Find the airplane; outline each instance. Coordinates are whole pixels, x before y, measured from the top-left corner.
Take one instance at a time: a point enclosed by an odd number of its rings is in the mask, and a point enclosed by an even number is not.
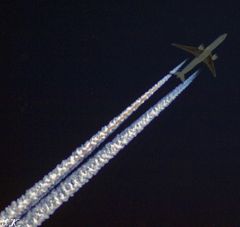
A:
[[[202,62],[206,64],[209,70],[210,70],[214,77],[216,77],[216,73],[213,60],[214,61],[218,58],[216,54],[213,55],[212,52],[215,48],[219,46],[225,39],[228,33],[224,33],[215,40],[208,46],[205,49],[203,44],[202,44],[198,47],[189,46],[172,43],[172,45],[194,55],[195,57],[186,67],[179,72],[176,72],[172,74],[175,75],[183,82],[185,79],[185,75],[190,71],[197,65]]]

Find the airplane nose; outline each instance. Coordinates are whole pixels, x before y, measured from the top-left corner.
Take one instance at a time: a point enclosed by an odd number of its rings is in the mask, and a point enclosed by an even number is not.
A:
[[[222,35],[224,39],[227,37],[227,33],[225,33]]]

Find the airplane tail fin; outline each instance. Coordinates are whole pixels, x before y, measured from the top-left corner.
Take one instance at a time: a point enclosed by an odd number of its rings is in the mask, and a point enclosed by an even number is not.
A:
[[[185,75],[180,72],[176,72],[173,74],[177,76],[177,78],[179,78],[183,83],[185,79]]]

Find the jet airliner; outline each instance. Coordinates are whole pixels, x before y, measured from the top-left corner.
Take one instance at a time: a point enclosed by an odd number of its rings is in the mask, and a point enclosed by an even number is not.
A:
[[[185,51],[190,53],[194,55],[195,57],[187,66],[180,71],[173,74],[175,75],[182,81],[186,80],[185,79],[185,75],[190,71],[197,65],[202,62],[204,62],[207,66],[213,75],[215,77],[216,77],[216,73],[213,60],[214,62],[217,58],[217,56],[216,54],[212,54],[212,51],[222,43],[225,39],[227,35],[227,33],[224,33],[224,34],[220,36],[215,40],[208,46],[205,49],[203,44],[202,44],[198,47],[189,46],[177,44],[173,43],[172,45]]]

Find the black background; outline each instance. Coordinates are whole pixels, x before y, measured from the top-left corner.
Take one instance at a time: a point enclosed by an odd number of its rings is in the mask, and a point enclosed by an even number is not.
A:
[[[127,3],[114,1],[105,2],[101,1],[41,0],[37,1],[0,1],[0,78],[1,109],[0,128],[1,132],[0,201],[0,210],[2,210],[71,153],[78,146],[84,142],[181,61],[191,56],[169,45],[173,42],[197,46],[202,43],[207,45],[220,35],[226,32],[228,36],[224,43],[215,51],[220,55],[215,64],[218,78],[213,78],[205,67],[201,65],[201,73],[191,86],[165,111],[73,197],[58,210],[43,226],[196,226],[240,226],[240,148],[239,143],[240,117],[240,76],[239,72],[240,42],[240,7],[228,1],[210,1],[160,1],[156,3],[133,1]],[[164,89],[160,91],[135,114],[120,130],[142,113],[179,82],[174,77]]]

